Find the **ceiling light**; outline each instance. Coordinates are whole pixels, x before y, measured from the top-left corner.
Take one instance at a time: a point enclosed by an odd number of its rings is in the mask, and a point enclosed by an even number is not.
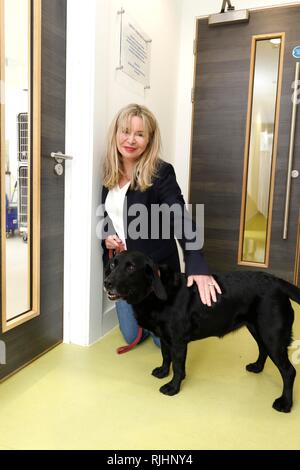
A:
[[[269,40],[271,41],[270,42],[273,44],[277,45],[281,43],[281,38],[274,38]]]

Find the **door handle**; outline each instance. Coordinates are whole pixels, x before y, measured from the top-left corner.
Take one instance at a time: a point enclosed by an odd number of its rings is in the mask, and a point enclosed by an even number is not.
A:
[[[58,164],[59,163],[62,163],[63,160],[72,160],[73,158],[72,156],[66,155],[59,151],[57,152],[51,152],[50,156],[56,160]]]
[[[286,189],[284,217],[283,239],[285,240],[287,239],[288,225],[290,198],[291,187],[292,169],[294,149],[295,133],[295,129],[297,110],[297,92],[299,77],[300,66],[300,62],[296,62],[295,75],[295,86],[293,98],[292,114],[290,134],[289,152],[288,161],[288,167]]]
[[[57,151],[59,152],[51,152],[50,157],[51,155],[51,158],[55,159],[56,163],[54,167],[54,172],[59,176],[61,176],[63,173],[63,167],[62,162],[65,160],[72,160],[73,158],[74,157],[61,153],[63,152]]]

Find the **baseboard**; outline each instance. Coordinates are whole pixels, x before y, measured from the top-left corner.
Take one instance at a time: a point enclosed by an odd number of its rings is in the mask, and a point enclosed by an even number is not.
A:
[[[118,320],[115,307],[114,305],[111,307],[103,313],[102,330],[102,337],[106,334],[111,330],[117,325],[118,325]]]

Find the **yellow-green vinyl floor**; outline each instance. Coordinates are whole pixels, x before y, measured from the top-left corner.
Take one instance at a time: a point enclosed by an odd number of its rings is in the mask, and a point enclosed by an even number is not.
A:
[[[278,371],[269,358],[263,372],[258,375],[246,372],[245,365],[257,359],[257,348],[246,328],[221,339],[211,338],[189,344],[187,363],[187,376],[178,395],[171,397],[162,395],[158,390],[168,379],[159,380],[151,376],[151,370],[161,363],[160,351],[149,339],[133,350],[119,357],[114,350],[123,343],[119,331],[115,329],[95,345],[88,348],[62,344],[40,358],[0,385],[0,449],[126,449],[130,450],[153,449],[299,449],[300,401],[300,365],[294,364],[298,374],[296,378],[294,392],[294,406],[290,414],[279,413],[272,409],[273,400],[282,394],[282,382]],[[300,339],[300,310],[297,306],[294,339]],[[300,352],[291,349],[289,354],[300,361]]]

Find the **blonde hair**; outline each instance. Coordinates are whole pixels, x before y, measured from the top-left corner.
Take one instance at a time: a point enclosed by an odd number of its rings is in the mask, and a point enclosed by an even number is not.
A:
[[[134,168],[130,185],[131,189],[137,189],[144,191],[153,185],[152,180],[156,175],[156,171],[160,160],[161,144],[161,139],[158,124],[154,116],[145,106],[134,104],[130,104],[120,110],[114,119],[109,129],[107,147],[103,170],[103,185],[109,189],[111,189],[117,185],[121,177],[125,174],[122,162],[122,157],[117,148],[117,134],[119,129],[126,127],[130,128],[131,119],[136,116],[142,119],[144,128],[145,136],[148,140],[147,146],[144,152],[138,160]]]

